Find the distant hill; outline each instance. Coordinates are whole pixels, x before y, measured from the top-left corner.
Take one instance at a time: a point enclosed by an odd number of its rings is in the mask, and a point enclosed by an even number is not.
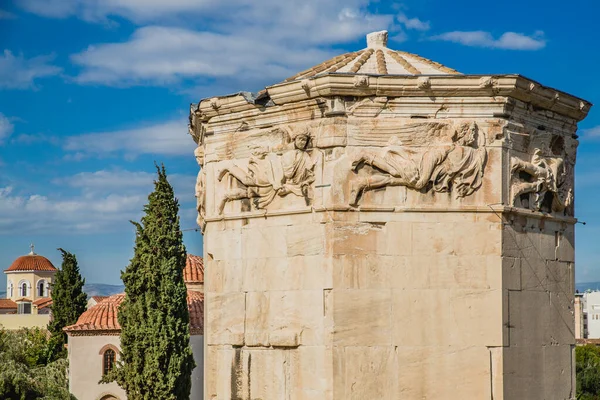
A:
[[[124,285],[111,285],[107,284],[87,283],[84,286],[84,291],[89,297],[96,296],[107,296],[123,292],[124,290]]]
[[[596,290],[600,290],[600,282],[586,282],[582,283],[576,283],[575,286],[576,290],[580,292],[584,292],[589,289],[590,290],[594,291]]]

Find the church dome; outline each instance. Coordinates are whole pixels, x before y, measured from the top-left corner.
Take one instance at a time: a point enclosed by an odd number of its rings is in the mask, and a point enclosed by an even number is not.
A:
[[[57,270],[50,261],[46,258],[33,252],[33,248],[32,251],[28,254],[17,258],[5,272],[20,272],[43,271],[57,271]]]
[[[284,82],[306,79],[329,73],[365,74],[384,75],[456,75],[461,74],[453,69],[415,54],[389,49],[387,45],[388,31],[372,32],[367,35],[367,47],[361,50],[340,55],[299,73],[285,80]]]

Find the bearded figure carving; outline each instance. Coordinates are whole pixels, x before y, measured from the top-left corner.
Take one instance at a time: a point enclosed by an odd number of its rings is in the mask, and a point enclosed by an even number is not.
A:
[[[437,192],[455,192],[457,197],[464,197],[470,195],[481,186],[487,155],[485,147],[485,136],[479,134],[476,122],[464,122],[457,126],[451,138],[450,144],[430,148],[421,154],[413,149],[402,145],[401,141],[395,136],[391,138],[387,146],[380,151],[364,150],[360,152],[352,164],[353,171],[357,173],[361,165],[366,164],[371,165],[378,173],[357,180],[353,183],[350,206],[358,206],[361,196],[367,191],[389,186],[403,186],[417,190],[433,190]]]
[[[310,136],[306,131],[295,136],[292,141],[293,145],[292,149],[271,152],[263,147],[254,150],[246,171],[236,166],[232,166],[221,170],[218,175],[219,182],[227,175],[232,177],[246,188],[228,190],[220,201],[218,212],[222,214],[227,202],[244,199],[253,199],[256,209],[264,209],[278,196],[282,197],[292,194],[304,198],[307,205],[311,204],[313,197],[312,185],[315,180],[314,169],[316,162],[307,150],[310,140]]]
[[[529,208],[535,211],[562,212],[573,204],[572,165],[564,153],[561,140],[556,140],[553,147],[553,155],[545,156],[543,151],[539,148],[535,148],[530,162],[516,158],[512,158],[511,171],[516,181],[512,187],[514,205],[525,208]]]

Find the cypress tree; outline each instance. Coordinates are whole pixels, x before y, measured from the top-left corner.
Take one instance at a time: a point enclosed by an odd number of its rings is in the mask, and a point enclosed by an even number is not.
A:
[[[145,213],[140,223],[132,222],[136,228],[134,255],[121,277],[125,286],[126,297],[119,310],[118,319],[121,326],[121,363],[104,381],[115,380],[125,389],[129,400],[153,399],[176,400],[189,398],[191,387],[191,373],[195,365],[190,345],[189,316],[187,304],[187,292],[183,277],[186,255],[178,214],[179,206],[163,166],[157,168],[158,178],[154,183],[155,189],[148,197],[148,203],[144,208]]]
[[[48,327],[51,334],[48,351],[48,360],[49,362],[66,357],[66,350],[64,346],[67,342],[67,335],[62,329],[66,326],[74,324],[82,313],[86,310],[87,302],[87,297],[83,290],[85,279],[82,278],[75,255],[60,248],[59,249],[63,258],[61,269],[56,272],[52,285],[52,290],[51,294],[52,302],[52,319]]]

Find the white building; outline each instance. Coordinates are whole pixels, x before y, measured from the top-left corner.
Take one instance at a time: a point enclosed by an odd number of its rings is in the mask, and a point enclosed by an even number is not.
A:
[[[4,272],[7,277],[7,290],[5,299],[0,299],[0,326],[6,329],[14,329],[34,327],[45,328],[50,320],[50,314],[52,302],[51,295],[51,285],[57,270],[48,259],[35,253],[32,244],[30,253],[17,258]]]
[[[126,400],[126,393],[117,383],[99,384],[100,379],[112,368],[120,353],[120,326],[117,319],[119,307],[125,297],[124,292],[104,298],[97,298],[93,304],[81,315],[76,324],[64,328],[68,335],[69,371],[69,391],[80,400]],[[198,288],[203,284],[204,268],[202,258],[192,255],[188,255],[184,276],[188,290],[187,299],[190,318],[190,341],[196,366],[192,373],[192,384],[190,399],[197,400],[203,400],[203,367],[204,357],[203,353],[204,317],[204,295]]]
[[[583,293],[576,293],[574,304],[575,309],[576,339],[600,339],[600,291],[590,291]]]

